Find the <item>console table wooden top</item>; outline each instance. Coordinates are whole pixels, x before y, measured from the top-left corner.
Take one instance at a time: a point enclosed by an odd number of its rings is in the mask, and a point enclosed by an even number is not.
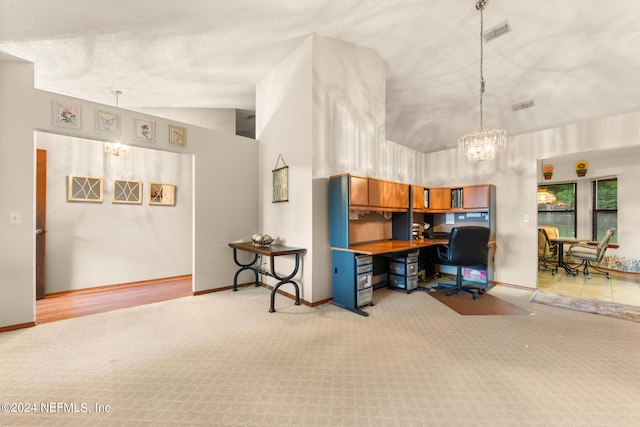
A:
[[[251,242],[239,242],[235,243],[228,243],[229,247],[236,249],[268,256],[276,256],[298,254],[306,253],[306,248],[301,248],[282,245],[272,244],[268,246],[257,246]]]

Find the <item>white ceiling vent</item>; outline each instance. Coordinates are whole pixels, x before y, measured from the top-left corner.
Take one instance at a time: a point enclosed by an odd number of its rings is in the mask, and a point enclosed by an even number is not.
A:
[[[524,109],[530,108],[534,106],[535,106],[534,100],[532,99],[529,100],[514,104],[512,106],[513,111],[518,111]]]
[[[511,31],[511,28],[508,21],[504,21],[504,22],[493,27],[483,32],[483,37],[486,43]]]

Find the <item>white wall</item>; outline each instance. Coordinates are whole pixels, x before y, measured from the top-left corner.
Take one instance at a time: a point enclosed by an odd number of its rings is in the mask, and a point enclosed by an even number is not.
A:
[[[256,137],[259,141],[260,223],[259,227],[255,232],[269,234],[279,242],[287,245],[306,248],[308,252],[303,256],[302,269],[295,279],[301,287],[301,298],[310,302],[315,300],[312,292],[313,252],[313,237],[311,226],[313,220],[312,201],[312,132],[312,95],[311,91],[312,69],[312,40],[308,38],[258,83],[256,90]],[[289,167],[289,202],[272,203],[272,171],[275,167],[280,153]],[[286,273],[292,271],[294,262],[292,257],[279,257],[276,264],[277,272]],[[293,289],[289,284],[279,289],[293,295]],[[276,281],[266,277],[262,279],[273,285]]]
[[[332,297],[328,210],[328,177],[332,174],[342,172],[374,171],[374,149],[384,138],[385,65],[375,51],[338,40],[313,34],[306,38],[301,45],[276,67],[257,87],[257,117],[256,135],[260,142],[261,212],[261,231],[286,240],[288,244],[307,248],[302,275],[303,299],[312,302],[322,301]],[[271,171],[275,165],[279,153],[290,166],[290,202],[271,204]],[[358,171],[348,169],[354,162],[358,164]]]
[[[209,129],[232,134],[236,134],[236,109],[222,108],[163,108],[141,107],[135,107],[130,110],[158,117],[161,117]]]
[[[116,157],[104,153],[102,141],[38,132],[36,136],[36,147],[47,150],[47,226],[46,289],[47,293],[191,274],[192,262],[193,174],[192,169],[192,155],[133,147],[128,157]],[[102,177],[104,181],[103,203],[67,201],[68,175]],[[142,204],[112,203],[113,180],[129,180],[142,181]],[[149,182],[170,183],[176,186],[176,206],[149,205]]]
[[[34,184],[35,155],[34,130],[63,134],[91,139],[101,138],[95,131],[95,111],[111,108],[107,106],[34,89],[32,64],[22,62],[0,61],[0,195],[0,234],[0,327],[33,322],[35,317],[34,255],[35,251],[34,218],[35,207]],[[228,242],[247,239],[258,228],[258,176],[256,168],[258,148],[255,140],[188,125],[188,141],[186,149],[168,145],[168,125],[171,121],[120,109],[122,117],[121,135],[132,135],[133,117],[142,116],[156,121],[156,143],[148,143],[132,140],[131,145],[194,155],[193,260],[194,290],[199,291],[230,286],[236,269]],[[76,130],[52,126],[52,103],[54,99],[81,104],[83,112],[82,129]],[[22,211],[22,224],[9,224],[9,211]]]
[[[35,157],[31,111],[35,98],[33,90],[33,64],[22,62],[0,61],[0,303],[0,326],[24,324],[35,321],[34,255],[35,251],[34,216]],[[10,211],[19,211],[23,221],[19,224],[10,224],[9,215]]]

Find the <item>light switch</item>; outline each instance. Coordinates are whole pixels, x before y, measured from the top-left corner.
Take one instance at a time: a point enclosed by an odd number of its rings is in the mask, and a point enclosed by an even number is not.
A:
[[[21,222],[21,212],[19,211],[11,211],[10,214],[10,223],[13,224],[20,224]]]
[[[525,214],[524,217],[524,222],[527,223],[528,223],[530,219],[528,214]]]

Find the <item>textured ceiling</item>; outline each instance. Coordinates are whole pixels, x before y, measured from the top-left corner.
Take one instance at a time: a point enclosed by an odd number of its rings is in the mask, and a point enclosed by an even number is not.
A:
[[[122,90],[121,107],[182,107],[255,109],[255,84],[307,36],[314,32],[377,50],[387,65],[387,139],[428,153],[455,146],[458,136],[479,126],[479,35],[480,15],[473,0],[259,0],[169,0],[57,0],[0,0],[0,51],[36,63],[36,88],[113,105],[112,89]],[[485,29],[508,20],[513,31],[485,44],[485,76],[484,127],[500,127],[514,135],[592,118],[640,110],[640,4],[633,0],[573,0],[534,2],[522,0],[492,0],[485,11]],[[533,98],[536,107],[514,112],[511,105]]]

